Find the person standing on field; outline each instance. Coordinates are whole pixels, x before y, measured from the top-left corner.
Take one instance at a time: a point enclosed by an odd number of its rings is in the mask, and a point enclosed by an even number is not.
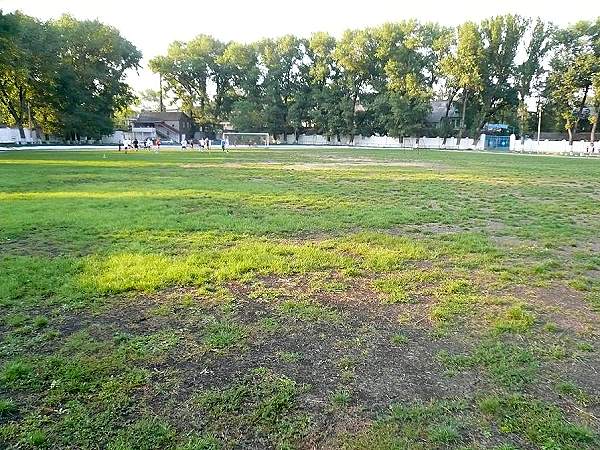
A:
[[[181,142],[181,146],[182,150],[185,150],[187,147],[187,140],[184,138]]]

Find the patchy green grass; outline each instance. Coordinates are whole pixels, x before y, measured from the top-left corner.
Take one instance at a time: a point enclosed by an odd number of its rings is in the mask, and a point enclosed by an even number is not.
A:
[[[277,308],[280,313],[286,317],[303,321],[315,321],[336,322],[340,320],[340,314],[335,309],[315,302],[310,300],[287,300],[280,303]]]
[[[600,161],[592,158],[557,158],[483,153],[330,148],[274,149],[207,153],[178,151],[121,153],[104,148],[99,152],[0,152],[0,448],[199,450],[237,448],[494,448],[599,449],[597,429],[597,380],[600,295],[597,221],[600,216]]]
[[[512,306],[502,313],[499,317],[495,319],[492,325],[494,330],[498,333],[503,333],[507,332],[512,333],[520,333],[529,330],[533,325],[535,321],[535,316],[530,312],[526,310],[522,304],[517,304]],[[552,330],[546,328],[547,332]]]
[[[12,415],[17,412],[18,409],[16,405],[12,400],[8,399],[0,399],[0,417],[8,417]]]
[[[425,404],[419,403],[408,405],[392,405],[386,415],[377,421],[365,431],[356,435],[348,436],[342,446],[349,449],[371,449],[412,448],[418,449],[435,448],[441,445],[457,444],[463,442],[462,431],[457,420],[466,408],[464,403],[452,401],[441,401]]]
[[[391,337],[391,341],[392,345],[397,346],[402,346],[408,343],[409,339],[408,338],[405,334],[400,333],[396,334],[395,334]]]
[[[573,424],[567,420],[558,408],[538,400],[519,395],[488,399],[480,404],[483,412],[491,416],[498,423],[501,433],[509,434],[513,433],[525,438],[538,448],[559,448],[572,450],[579,449],[592,449],[598,444],[597,434],[587,427]]]
[[[352,398],[351,392],[346,388],[336,390],[330,394],[330,402],[334,408],[342,408],[348,406]]]
[[[484,369],[486,373],[492,380],[505,388],[519,390],[525,385],[533,381],[536,373],[538,364],[532,351],[514,344],[500,341],[485,341],[477,346],[473,352],[466,355],[451,355],[444,351],[438,354],[438,358],[442,364],[452,371],[470,369]]]
[[[297,411],[297,405],[298,397],[304,388],[285,376],[281,376],[263,368],[259,368],[252,371],[228,388],[221,390],[212,390],[199,393],[195,398],[195,402],[208,417],[213,420],[211,427],[226,437],[231,444],[235,444],[239,433],[257,434],[258,439],[264,439],[272,445],[280,447],[286,447],[305,434],[309,425],[309,418]]]
[[[236,346],[243,346],[247,335],[247,330],[242,325],[225,320],[212,322],[206,327],[206,333],[203,341],[209,350],[224,350]]]
[[[300,352],[288,351],[281,351],[277,352],[277,354],[278,358],[282,361],[288,363],[295,363],[299,362],[302,358],[302,354]]]

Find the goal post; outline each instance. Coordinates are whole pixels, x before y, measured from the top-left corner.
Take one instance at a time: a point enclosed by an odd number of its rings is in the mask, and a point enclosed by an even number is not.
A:
[[[227,146],[237,146],[258,147],[256,146],[265,147],[269,147],[270,141],[269,133],[254,133],[232,132],[224,132],[222,138],[225,142]]]

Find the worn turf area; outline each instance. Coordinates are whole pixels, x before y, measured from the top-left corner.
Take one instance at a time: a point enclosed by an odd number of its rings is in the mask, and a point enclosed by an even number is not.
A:
[[[430,151],[308,148],[297,150],[274,149],[244,150],[227,153],[0,152],[0,447],[14,449],[215,449],[244,448],[447,449],[600,449],[600,160]]]

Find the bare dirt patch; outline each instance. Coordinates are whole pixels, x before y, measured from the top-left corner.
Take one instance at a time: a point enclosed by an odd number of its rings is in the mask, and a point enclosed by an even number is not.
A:
[[[435,339],[429,329],[399,322],[398,317],[405,313],[406,305],[382,305],[367,286],[358,283],[341,292],[315,292],[309,296],[315,304],[334,309],[340,320],[307,319],[283,313],[279,307],[281,302],[309,291],[310,278],[304,277],[264,277],[260,282],[270,288],[285,288],[286,296],[270,299],[250,298],[252,285],[231,282],[228,288],[232,298],[227,302],[217,301],[198,295],[193,288],[179,288],[112,301],[95,314],[73,314],[62,323],[61,331],[65,337],[83,330],[98,340],[109,340],[118,335],[143,336],[159,332],[176,334],[179,338],[177,347],[163,360],[145,365],[152,375],[152,385],[139,392],[139,402],[159,414],[165,416],[183,430],[201,424],[202,418],[190,403],[193,396],[206,389],[225,388],[254,368],[265,367],[310,387],[300,399],[301,409],[311,416],[311,431],[305,445],[318,446],[331,441],[340,430],[340,421],[343,416],[345,430],[372,419],[390,403],[469,395],[481,382],[478,376],[446,377],[441,363],[435,358],[439,351],[463,352],[467,347],[458,335]],[[247,332],[244,344],[219,351],[206,350],[202,344],[206,331],[206,322],[212,318],[231,321],[243,327]],[[330,407],[332,392],[347,389],[351,397],[348,409],[341,413]],[[281,354],[298,355],[298,360],[293,362],[282,359]],[[265,319],[277,325],[271,331],[264,328]],[[393,342],[396,335],[403,335],[402,343]]]

